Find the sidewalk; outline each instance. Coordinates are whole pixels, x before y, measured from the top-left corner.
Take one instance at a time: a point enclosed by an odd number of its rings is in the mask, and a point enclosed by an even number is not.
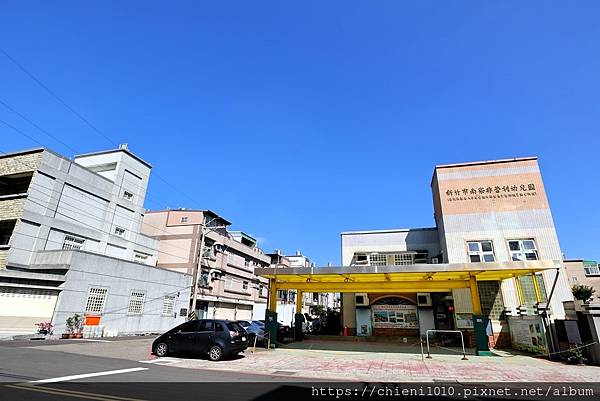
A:
[[[518,354],[508,356],[478,357],[467,351],[468,360],[462,360],[462,352],[454,349],[450,351],[432,348],[432,359],[422,359],[419,345],[371,344],[358,343],[363,350],[340,350],[326,349],[340,346],[339,342],[316,341],[310,340],[300,343],[294,343],[287,347],[269,351],[261,350],[253,354],[247,351],[245,356],[234,360],[212,362],[200,359],[183,359],[175,366],[180,367],[284,375],[293,377],[350,381],[380,381],[387,382],[400,381],[404,382],[417,381],[497,382],[510,381],[533,382],[597,381],[600,376],[600,368],[591,366],[574,366]],[[375,352],[372,348],[380,349]]]

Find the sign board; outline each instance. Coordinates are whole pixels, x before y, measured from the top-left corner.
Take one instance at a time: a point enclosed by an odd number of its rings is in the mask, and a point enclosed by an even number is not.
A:
[[[471,313],[455,313],[456,324],[456,328],[461,329],[474,328],[473,319],[473,314]]]
[[[543,354],[548,352],[546,341],[546,337],[543,324],[540,316],[509,316],[508,321],[511,337],[511,341],[513,348],[520,350],[537,354]]]
[[[419,325],[416,305],[371,305],[372,312],[373,326],[375,328],[395,328],[418,329]]]

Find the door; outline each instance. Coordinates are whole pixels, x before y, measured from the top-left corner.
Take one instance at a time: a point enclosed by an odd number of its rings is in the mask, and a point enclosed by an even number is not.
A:
[[[214,328],[215,328],[213,320],[205,320],[201,322],[201,323],[197,332],[195,333],[194,350],[195,353],[207,353],[209,349],[214,343]]]
[[[420,336],[426,336],[427,330],[432,330],[436,328],[435,325],[434,312],[432,308],[418,308]]]
[[[179,326],[173,333],[169,335],[169,339],[171,342],[171,348],[172,352],[179,353],[184,353],[193,352],[193,346],[195,339],[195,335],[197,331],[199,322],[200,321],[194,320],[185,323]]]

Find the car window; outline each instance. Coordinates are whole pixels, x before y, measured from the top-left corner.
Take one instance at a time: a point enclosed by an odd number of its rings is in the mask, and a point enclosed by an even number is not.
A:
[[[243,327],[245,328],[250,326],[250,323],[249,323],[245,321],[240,321],[239,324]]]
[[[190,321],[183,324],[174,329],[175,332],[180,332],[178,331],[185,332],[194,332],[198,330],[198,328],[199,322],[194,320],[195,321]]]
[[[235,322],[227,322],[226,324],[229,330],[236,331],[244,331],[244,329],[239,323]]]
[[[213,331],[214,329],[214,322],[211,320],[204,320],[206,321],[202,321],[199,328],[199,331]]]
[[[224,331],[224,327],[223,326],[220,322],[215,322],[215,331]]]

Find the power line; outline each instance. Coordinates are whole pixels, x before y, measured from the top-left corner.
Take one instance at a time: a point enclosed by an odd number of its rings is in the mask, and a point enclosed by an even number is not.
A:
[[[82,121],[92,129],[107,140],[113,147],[117,144],[110,138],[97,128],[93,124],[74,109],[70,106],[59,96],[35,76],[30,72],[21,64],[4,50],[1,46],[0,48],[0,52],[4,54],[7,58],[23,72],[33,80],[39,85],[48,93],[80,119]]]
[[[16,110],[0,98],[0,103],[9,110],[23,119],[43,133],[60,143],[72,151],[76,154],[81,153],[73,148],[69,145],[41,127],[26,116]]]

